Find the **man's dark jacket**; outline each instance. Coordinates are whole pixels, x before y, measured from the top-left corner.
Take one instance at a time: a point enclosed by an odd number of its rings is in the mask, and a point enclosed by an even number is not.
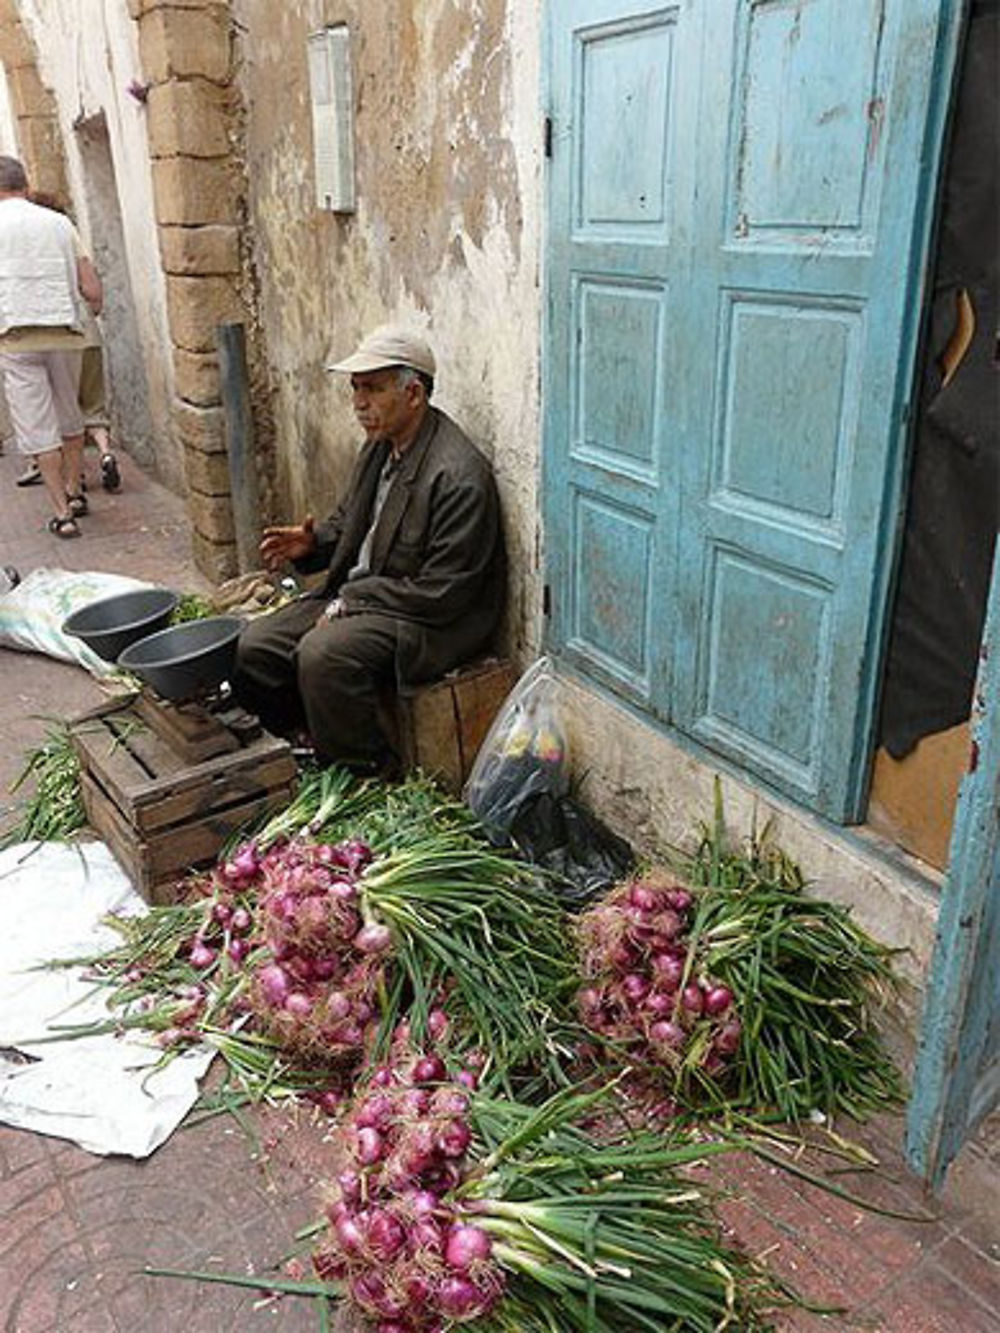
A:
[[[381,512],[372,543],[369,574],[347,581],[367,531],[379,476],[389,450],[387,440],[368,441],[361,451],[344,501],[330,518],[316,525],[316,548],[298,567],[307,572],[329,567],[321,595],[327,599],[340,595],[349,614],[381,612],[398,620],[396,671],[398,684],[404,688],[439,676],[488,647],[504,608],[506,564],[497,490],[490,464],[449,417],[430,407],[415,439],[403,456]]]

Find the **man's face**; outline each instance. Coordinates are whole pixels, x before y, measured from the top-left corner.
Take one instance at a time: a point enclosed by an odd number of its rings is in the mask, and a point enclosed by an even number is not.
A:
[[[419,421],[423,405],[423,391],[418,382],[410,381],[400,384],[397,370],[390,368],[371,372],[353,374],[350,379],[355,413],[368,438],[386,438],[394,442],[406,442]]]

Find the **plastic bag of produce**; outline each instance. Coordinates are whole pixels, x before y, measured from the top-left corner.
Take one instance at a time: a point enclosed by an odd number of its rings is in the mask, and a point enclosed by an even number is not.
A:
[[[569,759],[560,699],[560,685],[550,658],[543,656],[522,675],[500,710],[479,751],[464,790],[464,800],[481,821],[493,832],[508,833],[519,810],[529,798],[544,794],[556,799],[566,795],[569,787]]]
[[[103,660],[79,639],[63,633],[62,626],[70,614],[92,602],[130,590],[154,586],[126,576],[102,572],[81,572],[41,568],[26,575],[19,584],[0,598],[0,646],[41,653],[58,659],[76,663],[97,676],[108,676],[117,670],[114,664]]]

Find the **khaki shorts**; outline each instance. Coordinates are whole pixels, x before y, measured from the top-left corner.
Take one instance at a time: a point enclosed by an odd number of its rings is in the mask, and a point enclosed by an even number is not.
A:
[[[0,352],[0,364],[9,414],[19,449],[24,454],[33,455],[50,451],[60,446],[63,438],[81,434],[84,428],[84,419],[77,402],[82,354],[80,350],[50,350],[33,352]]]
[[[87,426],[108,426],[108,416],[106,408],[103,369],[103,349],[99,346],[86,346],[82,352],[82,366],[78,396],[78,401]]]

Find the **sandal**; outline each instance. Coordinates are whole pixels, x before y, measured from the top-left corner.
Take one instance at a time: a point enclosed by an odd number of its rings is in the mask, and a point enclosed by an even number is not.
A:
[[[53,516],[48,522],[47,526],[49,532],[61,538],[73,538],[81,536],[81,532],[74,516],[72,514],[63,516]]]
[[[71,516],[75,518],[86,515],[89,510],[89,504],[86,496],[81,493],[77,495],[67,495],[67,503]]]

